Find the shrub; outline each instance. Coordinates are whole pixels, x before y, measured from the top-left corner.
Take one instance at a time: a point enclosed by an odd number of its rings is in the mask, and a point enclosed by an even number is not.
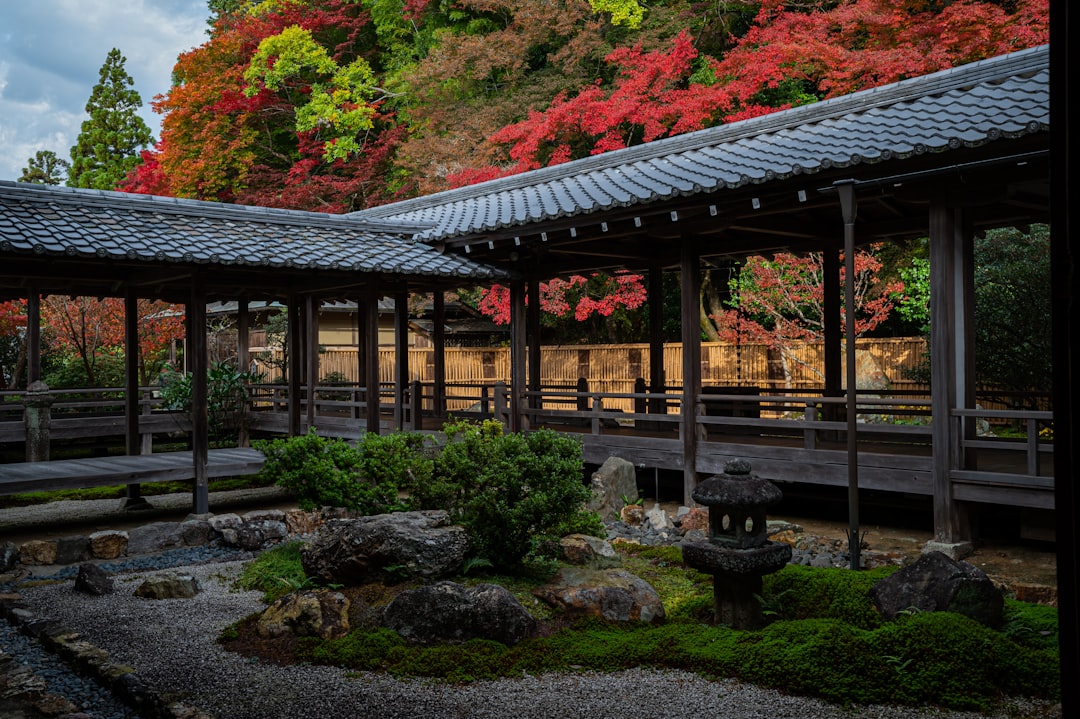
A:
[[[208,435],[211,441],[219,444],[235,442],[237,433],[246,426],[250,397],[250,384],[260,382],[261,376],[250,372],[242,372],[226,362],[215,362],[207,369]],[[192,375],[170,372],[162,376],[162,400],[166,408],[190,413],[192,396]]]
[[[340,439],[327,439],[319,436],[313,427],[306,435],[254,443],[268,457],[260,474],[292,492],[301,508],[311,510],[321,506],[343,507],[368,515],[409,509],[411,504],[408,498],[401,498],[399,489],[403,485],[425,483],[431,476],[431,461],[423,453],[423,437],[401,433],[383,436],[366,433],[355,447]]]
[[[303,570],[300,555],[303,541],[292,541],[277,546],[263,552],[245,566],[237,582],[241,589],[263,591],[263,601],[269,603],[290,592],[307,586],[309,582]]]
[[[474,553],[491,561],[496,569],[513,569],[550,539],[556,539],[568,530],[598,533],[602,525],[583,508],[590,492],[582,480],[583,468],[580,441],[549,430],[540,430],[526,434],[504,434],[499,422],[487,421],[479,424],[460,421],[447,424],[444,429],[447,440],[434,462],[433,481],[409,485],[410,494],[422,509],[447,509],[454,519],[468,530]]]

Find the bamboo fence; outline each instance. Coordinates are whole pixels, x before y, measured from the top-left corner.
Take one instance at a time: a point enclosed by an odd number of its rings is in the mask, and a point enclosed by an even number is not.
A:
[[[820,341],[798,344],[789,351],[787,365],[790,377],[785,377],[779,355],[764,344],[702,343],[701,355],[702,385],[722,387],[757,387],[763,395],[779,391],[819,391],[823,388],[824,346]],[[576,388],[579,378],[587,379],[589,391],[605,393],[633,393],[637,378],[649,381],[649,349],[647,344],[551,346],[541,347],[541,382],[544,387]],[[857,341],[861,367],[866,364],[882,375],[892,393],[926,393],[929,387],[908,379],[909,371],[918,367],[927,346],[922,338],[876,338]],[[445,349],[445,369],[447,386],[479,386],[510,382],[510,351],[508,347],[470,348],[450,347]],[[328,348],[319,354],[320,377],[353,384],[360,383],[356,348]],[[409,350],[409,379],[427,383],[434,381],[434,351],[429,348]],[[682,385],[682,348],[680,343],[664,344],[665,386],[677,387]],[[387,383],[395,381],[394,348],[379,348],[380,380]],[[264,361],[259,366],[268,381],[280,380],[280,371]],[[256,357],[280,359],[280,350],[257,353]],[[604,403],[628,411],[632,401]]]

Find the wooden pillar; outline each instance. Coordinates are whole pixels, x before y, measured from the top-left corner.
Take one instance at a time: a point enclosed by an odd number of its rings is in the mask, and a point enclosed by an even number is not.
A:
[[[446,319],[445,306],[445,293],[441,288],[435,290],[433,294],[433,342],[434,346],[433,389],[433,414],[441,420],[446,417],[446,340],[445,323]]]
[[[192,434],[192,449],[195,479],[193,490],[193,511],[196,515],[209,513],[208,494],[208,453],[209,449],[208,426],[208,359],[205,278],[200,274],[196,274],[192,281],[190,302],[187,309],[189,333],[187,345],[192,376],[192,405],[191,412]]]
[[[542,360],[540,290],[540,282],[534,278],[527,283],[527,300],[525,310],[526,337],[528,352],[527,362],[528,372],[528,391],[536,393],[541,392],[542,376]],[[528,408],[536,409],[541,406],[541,399],[539,395],[534,395],[529,397]],[[533,420],[530,416],[526,426]]]
[[[665,375],[663,330],[663,271],[660,265],[654,264],[649,267],[647,283],[647,289],[649,309],[649,393],[663,393],[666,381]],[[648,403],[650,413],[667,413],[666,400],[654,399]]]
[[[301,393],[303,370],[303,339],[300,300],[295,294],[291,294],[288,299],[287,306],[287,344],[288,420],[289,436],[297,436],[301,434]]]
[[[406,401],[409,380],[408,303],[408,294],[407,289],[403,288],[394,293],[395,321],[395,380],[394,421],[396,428],[400,431],[405,429]]]
[[[510,280],[510,308],[511,342],[510,352],[511,374],[509,410],[509,427],[512,432],[522,431],[522,399],[526,384],[526,357],[525,281],[518,277]]]
[[[855,308],[855,222],[857,214],[857,201],[853,180],[837,186],[842,210],[844,232],[845,300],[846,319],[845,326],[846,360],[846,435],[848,472],[848,542],[850,569],[861,569],[861,546],[859,510],[859,485],[857,419],[856,315]]]
[[[27,387],[41,379],[40,302],[41,297],[37,287],[31,286],[28,291],[27,298],[27,328],[26,332],[27,352]]]
[[[379,348],[378,308],[379,294],[376,287],[373,283],[367,289],[360,308],[363,349],[363,373],[360,380],[365,384],[366,396],[366,431],[379,435],[380,429],[380,381]]]
[[[128,456],[141,454],[142,448],[139,426],[140,407],[139,372],[138,302],[134,288],[128,286],[125,291],[124,304],[125,355],[124,365],[125,369],[125,452]],[[129,510],[148,506],[147,502],[141,495],[141,486],[137,483],[126,485],[124,507]]]
[[[247,299],[242,299],[237,302],[237,369],[241,372],[249,372],[251,367],[250,346],[250,314]]]
[[[932,470],[934,529],[936,540],[944,542],[957,542],[965,538],[959,509],[953,498],[950,477],[951,471],[962,467],[960,440],[964,432],[962,423],[950,415],[953,409],[968,406],[970,389],[972,385],[966,339],[970,336],[972,312],[969,287],[971,268],[964,266],[971,263],[970,240],[964,239],[962,211],[935,202],[931,205],[929,221],[930,249],[931,308],[931,397],[933,456]]]
[[[696,244],[684,243],[681,249],[680,268],[681,292],[681,325],[683,381],[681,430],[684,462],[683,502],[684,506],[693,506],[692,492],[697,483],[696,456],[698,442],[696,417],[701,384],[701,359],[700,297],[701,283],[700,258]]]
[[[308,295],[305,299],[304,305],[305,319],[305,383],[307,387],[307,398],[305,419],[309,429],[316,425],[316,406],[317,394],[316,390],[319,380],[319,316],[320,302],[314,297]]]
[[[830,245],[823,250],[823,289],[824,373],[825,397],[838,397],[842,395],[842,345],[841,314],[840,249]],[[825,418],[834,420],[837,416],[836,405],[825,405]]]

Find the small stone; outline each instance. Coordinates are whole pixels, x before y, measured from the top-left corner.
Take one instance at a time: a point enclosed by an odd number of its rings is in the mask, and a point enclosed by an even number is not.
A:
[[[620,517],[621,521],[629,526],[636,527],[643,524],[645,517],[644,509],[641,505],[635,504],[629,504],[620,509]]]
[[[312,512],[305,512],[304,510],[296,509],[285,512],[284,522],[290,535],[307,535],[315,532],[324,521],[320,513]]]
[[[571,564],[599,568],[613,567],[621,565],[621,561],[609,542],[598,538],[582,534],[574,534],[561,538],[560,543],[560,552],[564,560]]]
[[[22,544],[20,548],[20,562],[25,565],[40,566],[51,565],[55,563],[57,552],[57,544],[55,540],[31,540]]]
[[[189,574],[171,574],[148,579],[135,590],[135,596],[151,599],[192,598],[199,592],[199,587],[195,578]]]
[[[114,559],[124,554],[128,544],[128,532],[113,530],[105,530],[92,533],[88,536],[90,552],[93,557],[99,559]]]
[[[270,638],[287,635],[319,637],[323,639],[340,638],[349,632],[349,616],[350,602],[342,593],[329,590],[305,590],[282,596],[265,610],[257,621],[256,630],[259,636]]]
[[[87,594],[98,596],[112,593],[114,588],[112,578],[96,564],[86,563],[80,566],[74,585],[75,590]]]
[[[653,507],[645,514],[645,518],[650,527],[656,531],[661,531],[672,528],[674,526],[667,514],[665,510],[661,507],[659,503],[655,503]]]
[[[216,515],[208,519],[211,526],[216,532],[222,533],[227,529],[238,529],[243,525],[243,521],[236,513],[223,513],[225,514]]]
[[[57,695],[47,693],[34,703],[34,708],[46,717],[59,717],[63,715],[69,716],[73,713],[78,711],[78,707],[68,700]]]
[[[682,518],[681,527],[684,531],[697,530],[707,533],[709,528],[709,520],[708,511],[701,507],[694,507],[687,512]]]

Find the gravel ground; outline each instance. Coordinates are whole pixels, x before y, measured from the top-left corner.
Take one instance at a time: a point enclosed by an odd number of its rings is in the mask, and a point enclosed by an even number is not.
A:
[[[203,591],[191,600],[142,600],[132,595],[140,580],[155,572],[140,572],[117,576],[115,593],[96,598],[74,592],[70,581],[22,589],[23,596],[38,615],[57,618],[109,653],[115,661],[131,664],[149,687],[223,719],[325,719],[348,716],[514,718],[650,719],[671,714],[692,717],[732,716],[747,719],[815,718],[822,719],[865,717],[884,719],[987,719],[987,715],[879,706],[842,708],[804,697],[794,697],[731,680],[710,681],[686,672],[638,670],[609,674],[579,673],[524,676],[520,679],[477,682],[461,686],[423,680],[398,680],[387,676],[319,666],[273,666],[226,652],[214,640],[224,627],[262,608],[259,593],[234,590],[233,581],[243,566],[242,560],[185,567],[199,582]],[[1016,702],[989,719],[1056,716],[1051,708]],[[93,717],[126,716],[101,712]]]

